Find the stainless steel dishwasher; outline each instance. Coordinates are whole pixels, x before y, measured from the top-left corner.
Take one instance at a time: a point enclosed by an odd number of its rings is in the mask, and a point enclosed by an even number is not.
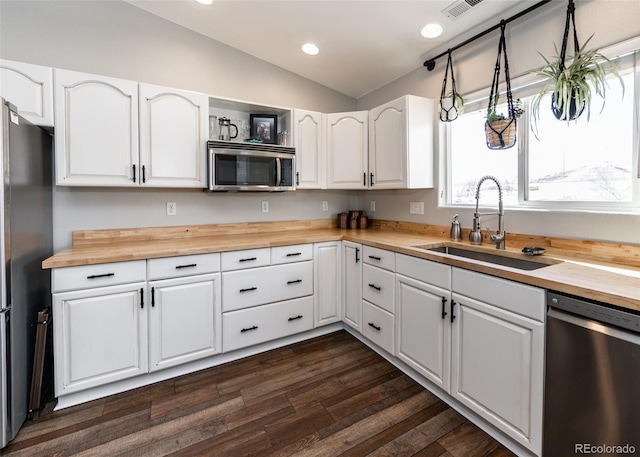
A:
[[[543,449],[543,457],[562,457],[585,454],[602,456],[623,455],[640,455],[640,313],[625,309],[549,291],[547,295],[548,314],[547,325]]]

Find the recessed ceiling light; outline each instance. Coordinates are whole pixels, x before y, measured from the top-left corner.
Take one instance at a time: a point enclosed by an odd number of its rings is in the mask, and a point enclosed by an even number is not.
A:
[[[213,0],[196,0],[197,2],[202,4],[205,5],[211,5],[213,2]]]
[[[440,24],[434,23],[429,23],[422,28],[420,32],[423,37],[428,38],[435,38],[439,36],[443,33],[443,28]]]
[[[311,43],[305,43],[301,48],[303,52],[309,55],[317,55],[319,52],[319,48],[315,45]]]

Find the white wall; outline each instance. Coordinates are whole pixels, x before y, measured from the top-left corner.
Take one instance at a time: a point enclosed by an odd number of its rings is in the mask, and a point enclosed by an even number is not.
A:
[[[640,244],[640,215],[506,209],[506,231],[552,236]],[[507,25],[507,49],[512,79],[544,64],[538,52],[551,57],[554,53],[554,42],[560,46],[564,29],[567,1],[547,4],[530,14]],[[593,33],[595,33],[588,47],[605,47],[640,35],[640,0],[577,0],[576,5],[576,24],[581,44]],[[449,225],[454,213],[459,213],[462,225],[470,228],[474,210],[466,208],[438,207],[438,189],[409,191],[382,191],[362,193],[363,201],[362,207],[368,210],[371,199],[376,201],[375,218],[444,225]],[[464,95],[490,86],[497,54],[499,30],[494,32],[453,53],[457,89]],[[357,109],[368,109],[405,94],[413,94],[439,100],[446,59],[441,57],[432,73],[423,67],[358,100]],[[425,215],[409,215],[410,201],[425,201]],[[483,223],[487,223],[495,230],[498,223],[483,217]]]
[[[7,59],[104,75],[197,91],[220,97],[252,101],[260,104],[301,108],[325,112],[354,110],[356,101],[351,98],[153,15],[122,1],[27,1],[2,1],[0,5],[0,56]],[[230,193],[208,194],[199,190],[97,189],[56,187],[54,191],[54,248],[58,250],[70,246],[72,230],[220,223],[273,220],[322,219],[357,206],[358,193],[328,191],[284,193]],[[178,215],[171,217],[166,216],[166,201],[178,202]],[[270,213],[260,213],[261,200],[270,201]],[[329,212],[322,212],[322,201],[329,201]]]

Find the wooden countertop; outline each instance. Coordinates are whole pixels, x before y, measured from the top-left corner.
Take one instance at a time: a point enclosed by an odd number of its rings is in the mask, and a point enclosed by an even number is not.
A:
[[[415,246],[454,244],[463,247],[495,252],[494,244],[486,243],[476,248],[464,241],[453,244],[448,238],[448,227],[423,226],[418,230],[406,223],[378,223],[368,230],[341,230],[334,227],[330,220],[281,223],[230,224],[211,226],[88,231],[74,233],[74,245],[43,261],[42,265],[44,269],[145,259],[230,251],[288,245],[347,240],[472,270],[536,286],[640,311],[640,268],[636,266],[640,248],[615,244],[599,243],[598,249],[604,253],[599,260],[593,253],[587,255],[577,247],[574,252],[568,249],[566,240],[541,240],[530,236],[514,235],[502,255],[549,263],[547,267],[529,271],[429,251]],[[563,249],[547,248],[547,254],[534,259],[521,253],[521,244],[526,241],[531,245],[562,245]],[[627,260],[623,266],[619,261],[620,257]],[[586,242],[592,248],[593,242]],[[467,234],[463,232],[463,241]]]

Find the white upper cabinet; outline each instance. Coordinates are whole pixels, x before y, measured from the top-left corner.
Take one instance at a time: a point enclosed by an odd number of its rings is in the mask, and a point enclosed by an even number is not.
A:
[[[369,188],[376,189],[431,188],[434,184],[433,125],[433,100],[410,95],[406,95],[369,111]]]
[[[201,188],[206,187],[206,142],[208,138],[208,95],[184,91],[141,83],[139,89],[140,123],[140,169],[143,185],[161,187],[190,187]]]
[[[332,113],[327,115],[328,142],[327,146],[328,156],[328,182],[327,187],[333,189],[366,189],[368,181],[368,134],[368,111],[358,111],[356,112]]]
[[[208,119],[209,101],[207,95],[101,76],[55,69],[56,168],[56,184],[72,186],[116,186],[131,187],[140,186],[174,188],[206,188],[206,142],[208,138]]]
[[[138,126],[138,86],[136,82],[64,70],[55,69],[55,114],[56,184],[61,185],[94,186],[136,186],[139,179]]]
[[[324,189],[327,187],[326,178],[326,164],[327,158],[326,141],[326,114],[318,112],[296,109],[294,112],[294,137],[296,152],[296,187],[300,189]]]
[[[7,60],[0,60],[0,95],[17,107],[20,114],[34,124],[44,126],[53,126],[53,83],[52,68]]]

